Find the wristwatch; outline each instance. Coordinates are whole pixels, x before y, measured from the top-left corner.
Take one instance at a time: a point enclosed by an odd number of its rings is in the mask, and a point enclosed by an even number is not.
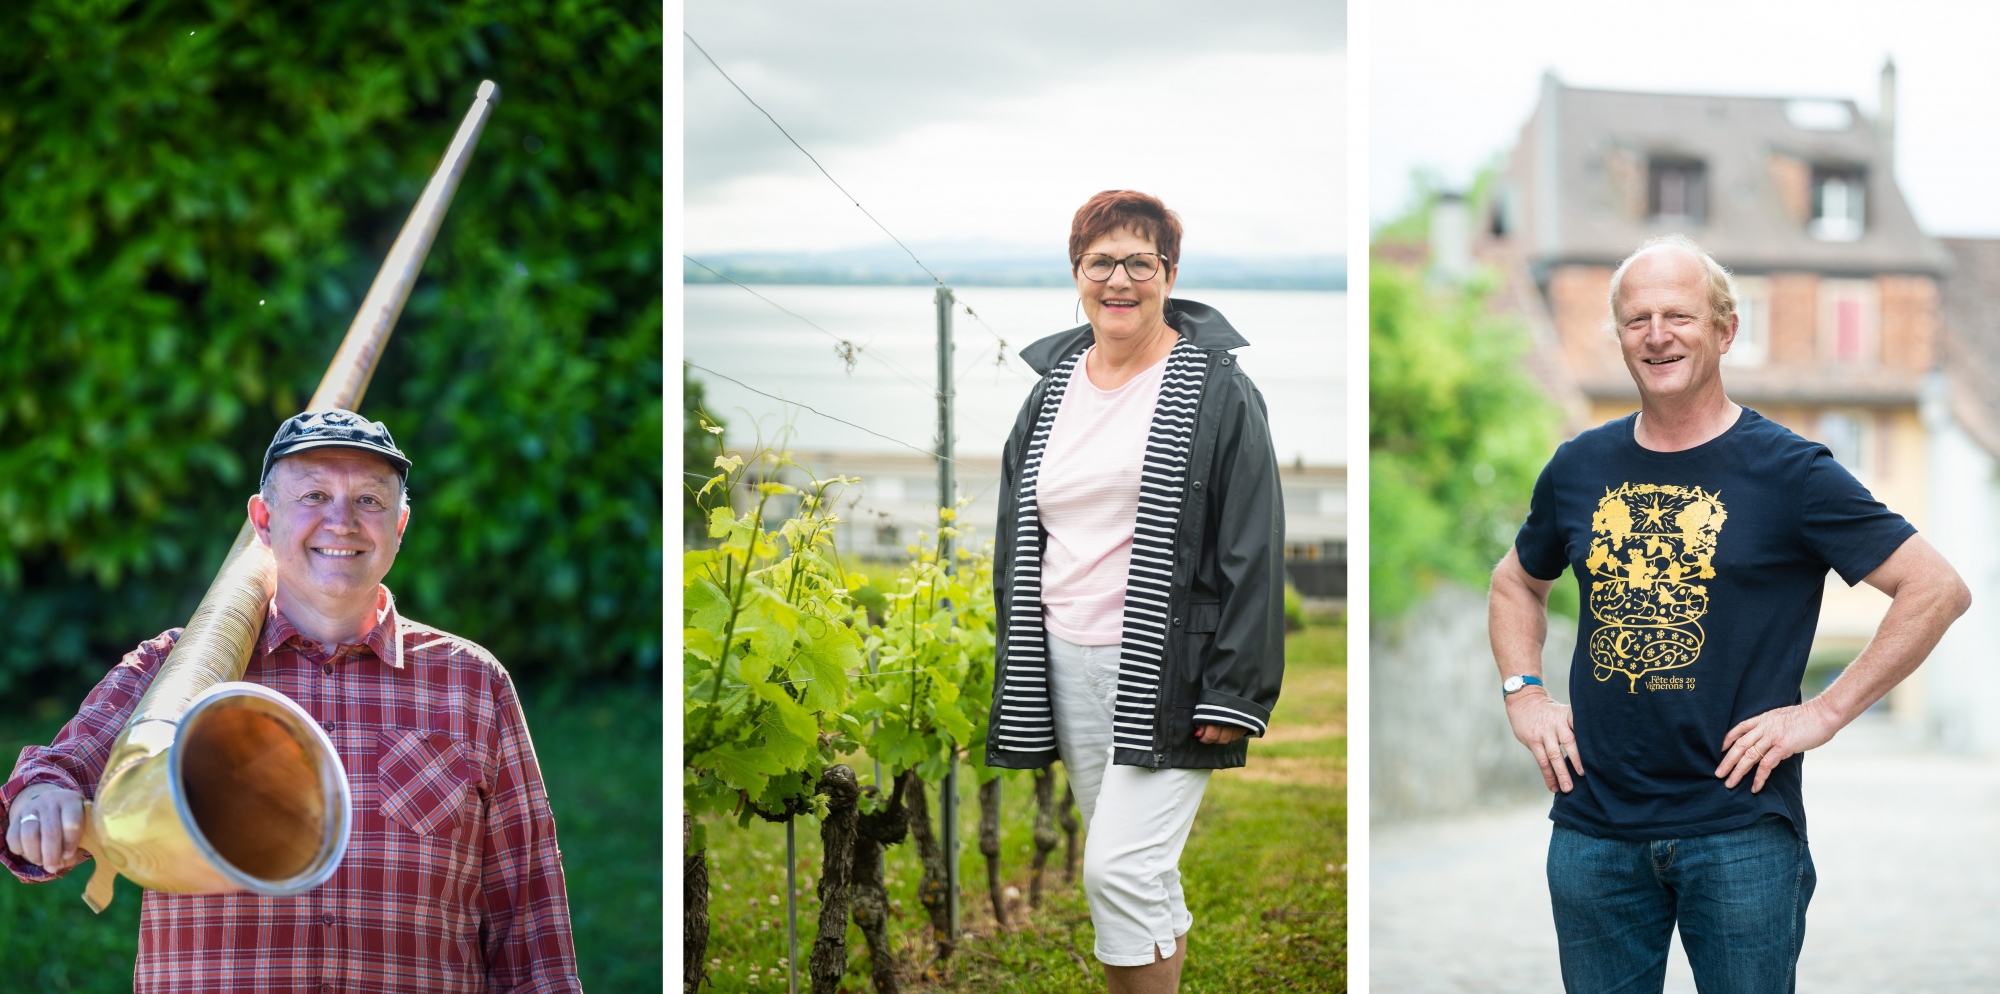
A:
[[[1505,679],[1502,684],[1503,698],[1523,689],[1527,685],[1545,686],[1540,677],[1524,675],[1515,675]]]

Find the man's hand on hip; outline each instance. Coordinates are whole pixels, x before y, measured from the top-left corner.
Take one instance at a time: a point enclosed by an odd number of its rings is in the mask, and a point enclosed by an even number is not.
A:
[[[50,872],[60,871],[81,863],[81,855],[77,849],[82,830],[83,797],[77,792],[51,784],[34,784],[22,790],[10,808],[6,842],[10,851]]]
[[[1726,778],[1725,786],[1732,789],[1754,769],[1755,775],[1751,789],[1753,793],[1759,792],[1776,766],[1788,757],[1820,746],[1831,740],[1844,723],[1818,698],[1803,704],[1773,709],[1739,723],[1726,736],[1723,745],[1726,754],[1714,774],[1719,778]]]
[[[1573,729],[1572,708],[1551,699],[1541,688],[1531,686],[1508,696],[1506,709],[1515,737],[1529,748],[1536,758],[1548,789],[1567,793],[1573,790],[1570,765],[1579,777],[1585,774]]]

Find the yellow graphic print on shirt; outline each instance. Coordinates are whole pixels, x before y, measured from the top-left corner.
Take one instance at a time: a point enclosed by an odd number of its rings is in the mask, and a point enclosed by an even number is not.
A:
[[[1712,560],[1726,513],[1718,495],[1687,487],[1626,483],[1604,495],[1592,520],[1592,540],[1586,565],[1592,576],[1588,607],[1601,626],[1591,635],[1589,649],[1595,678],[1602,683],[1617,674],[1628,678],[1628,692],[1636,694],[1642,676],[1692,665],[1701,652],[1704,634],[1699,621],[1708,611],[1708,589],[1701,581],[1715,577]],[[1677,677],[1653,677],[1648,689],[1692,689],[1694,679]]]

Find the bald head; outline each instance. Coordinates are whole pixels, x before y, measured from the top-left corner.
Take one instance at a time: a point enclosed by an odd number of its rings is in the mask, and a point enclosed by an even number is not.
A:
[[[1709,319],[1718,330],[1729,326],[1737,309],[1737,287],[1731,274],[1695,242],[1684,235],[1674,234],[1650,239],[1619,264],[1611,279],[1608,294],[1608,307],[1614,333],[1624,320],[1621,310],[1621,295],[1631,271],[1643,263],[1646,269],[1658,271],[1663,267],[1675,269],[1691,265],[1693,277],[1701,283]]]

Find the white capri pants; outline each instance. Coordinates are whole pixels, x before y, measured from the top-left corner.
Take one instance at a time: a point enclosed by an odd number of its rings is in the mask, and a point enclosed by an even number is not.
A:
[[[1084,855],[1084,885],[1096,936],[1094,955],[1110,966],[1144,966],[1176,954],[1176,938],[1188,931],[1194,919],[1187,909],[1177,866],[1211,772],[1206,769],[1155,769],[1113,765],[1113,718],[1120,646],[1080,646],[1049,634],[1051,686],[1059,752],[1087,831]]]

